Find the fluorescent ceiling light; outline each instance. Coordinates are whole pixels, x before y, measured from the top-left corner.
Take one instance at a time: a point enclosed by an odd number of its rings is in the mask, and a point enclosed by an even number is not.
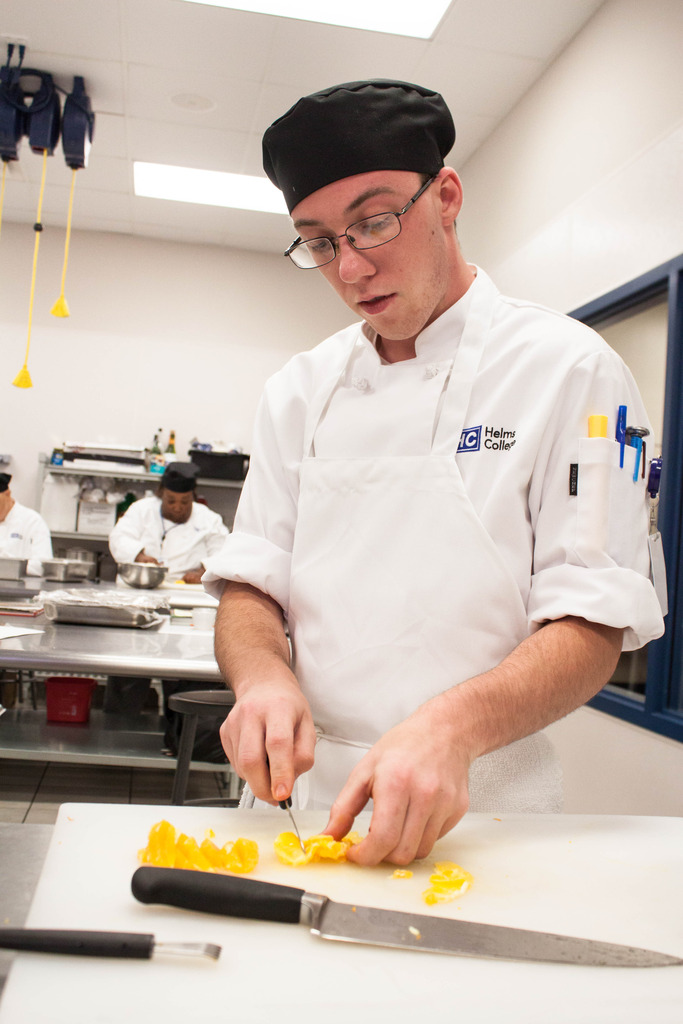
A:
[[[239,0],[235,3],[228,0],[186,0],[191,2],[220,7],[372,31],[430,39],[450,4],[451,0],[417,0],[401,3],[396,0],[342,0],[338,3],[333,3],[329,0]]]
[[[134,189],[137,196],[163,199],[198,204],[233,208],[288,215],[288,210],[283,195],[267,178],[135,161],[134,166]]]

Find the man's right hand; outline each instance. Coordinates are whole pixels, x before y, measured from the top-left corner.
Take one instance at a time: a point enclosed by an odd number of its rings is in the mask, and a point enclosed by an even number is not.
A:
[[[237,772],[248,784],[256,798],[274,804],[290,796],[296,778],[313,766],[316,737],[311,712],[294,676],[284,664],[276,665],[262,682],[251,683],[237,698],[236,702],[220,730],[221,740],[229,761]]]
[[[221,728],[221,739],[229,761],[257,798],[274,804],[289,797],[296,778],[313,766],[316,737],[310,708],[289,665],[289,644],[284,630],[282,610],[274,600],[248,584],[227,582],[218,609],[215,628],[215,645],[216,657],[223,676],[235,693],[236,703]]]

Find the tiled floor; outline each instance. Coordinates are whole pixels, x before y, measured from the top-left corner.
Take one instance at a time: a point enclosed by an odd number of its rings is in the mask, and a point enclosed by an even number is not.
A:
[[[54,824],[60,804],[70,802],[149,804],[169,805],[173,776],[171,770],[36,762],[0,758],[0,822],[43,824]],[[195,799],[224,795],[220,783],[222,774],[202,771],[191,773],[187,799]]]

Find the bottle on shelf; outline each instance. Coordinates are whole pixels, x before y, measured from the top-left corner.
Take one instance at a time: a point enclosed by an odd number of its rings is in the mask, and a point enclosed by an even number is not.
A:
[[[175,430],[170,430],[168,443],[165,450],[166,455],[175,455],[176,453]],[[172,460],[167,460],[168,461],[174,461]]]
[[[162,428],[159,428],[158,432],[154,434],[154,439],[150,454],[150,473],[163,473],[165,468],[165,463],[159,441]]]
[[[132,504],[137,500],[137,496],[132,492],[128,491],[123,500],[117,504],[116,513],[116,520],[120,519],[125,513],[130,506]]]

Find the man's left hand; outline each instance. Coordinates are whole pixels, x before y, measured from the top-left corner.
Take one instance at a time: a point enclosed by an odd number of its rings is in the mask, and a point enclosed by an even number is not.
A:
[[[352,772],[331,809],[329,822],[324,831],[340,839],[351,829],[355,817],[372,798],[374,806],[369,833],[363,841],[348,851],[348,859],[363,865],[375,865],[384,860],[400,865],[428,856],[435,842],[455,826],[468,809],[468,775],[470,758],[453,737],[444,734],[445,708],[440,708],[448,695],[442,695],[424,705],[408,718],[385,734],[363,758]]]

